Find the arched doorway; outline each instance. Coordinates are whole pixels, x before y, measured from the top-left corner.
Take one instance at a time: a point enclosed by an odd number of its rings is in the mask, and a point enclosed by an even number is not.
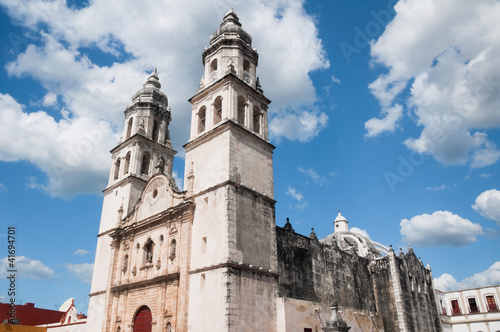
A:
[[[146,306],[142,306],[138,311],[134,319],[133,328],[133,332],[151,332],[152,330],[152,315],[150,309]]]

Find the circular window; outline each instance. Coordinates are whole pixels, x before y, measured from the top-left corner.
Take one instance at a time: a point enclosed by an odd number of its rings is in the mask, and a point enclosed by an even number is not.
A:
[[[155,188],[152,194],[154,199],[155,197],[156,199],[158,192],[158,190],[156,189]]]

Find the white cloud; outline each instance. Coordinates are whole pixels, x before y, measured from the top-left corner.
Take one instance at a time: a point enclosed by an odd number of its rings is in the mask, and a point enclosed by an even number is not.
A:
[[[480,0],[473,2],[465,0],[410,0],[399,1],[395,7],[396,15],[379,38],[370,45],[373,62],[384,66],[389,70],[370,85],[370,89],[382,106],[382,113],[386,115],[388,109],[398,106],[395,102],[407,85],[411,84],[406,107],[412,111],[422,130],[418,138],[410,137],[404,143],[411,150],[430,155],[443,164],[469,164],[472,169],[495,164],[500,158],[500,150],[488,138],[487,129],[500,127],[500,93],[500,36],[496,32],[500,27],[500,2],[493,0]],[[394,129],[394,119],[369,119],[366,124],[367,136],[375,136]]]
[[[181,191],[183,187],[183,179],[178,175],[176,171],[173,171],[172,174],[173,179],[175,180],[176,184]]]
[[[331,77],[331,79],[333,83],[342,84],[340,79],[339,79],[332,74]]]
[[[459,282],[451,275],[446,273],[437,278],[434,279],[434,285],[436,289],[447,292],[456,290],[473,288],[489,286],[496,285],[500,284],[500,261],[496,262],[486,270],[484,271],[465,278]]]
[[[0,193],[3,192],[8,191],[8,188],[4,185],[1,183],[0,184]]]
[[[445,189],[446,189],[446,185],[444,184],[434,187],[427,187],[426,190],[435,191],[435,192],[437,191],[441,191]]]
[[[158,66],[160,79],[173,111],[172,140],[177,148],[188,140],[190,116],[186,100],[195,93],[202,71],[199,60],[211,32],[216,30],[225,12],[231,6],[199,0],[189,2],[147,0],[140,4],[135,1],[113,1],[97,0],[80,9],[68,7],[65,2],[57,1],[0,0],[10,16],[19,24],[30,29],[32,39],[24,52],[5,67],[10,76],[34,78],[47,91],[38,104],[49,108],[59,107],[64,119],[56,120],[43,109],[33,114],[3,94],[3,103],[10,102],[9,122],[0,121],[0,133],[15,125],[17,146],[40,152],[11,149],[4,143],[0,149],[0,161],[27,160],[38,166],[48,175],[49,183],[44,185],[51,194],[62,196],[91,190],[96,193],[105,185],[110,163],[109,150],[116,142],[123,125],[123,110],[148,76],[146,72]],[[270,135],[277,139],[284,138],[308,142],[327,126],[327,116],[323,113],[306,110],[316,102],[316,92],[309,75],[311,71],[327,68],[329,64],[313,18],[305,12],[302,1],[260,1],[238,2],[235,7],[245,30],[250,33],[260,54],[258,71],[263,89],[273,102],[270,112]],[[102,142],[93,147],[92,155],[96,156],[93,165],[82,164],[72,168],[72,178],[62,182],[48,164],[55,162],[64,164],[61,156],[67,155],[84,133],[95,127],[102,128]],[[108,53],[114,62],[106,66],[95,64],[92,52],[95,48]],[[49,127],[40,133],[34,120]],[[96,183],[84,183],[81,178],[97,178]],[[31,143],[46,135],[48,144],[40,142]]]
[[[294,198],[296,200],[300,202],[304,197],[302,193],[291,186],[288,186],[287,190],[285,193],[290,196]]]
[[[64,265],[67,270],[72,274],[74,275],[84,283],[90,284],[92,279],[93,267],[94,263],[82,263],[80,264],[66,264]]]
[[[472,222],[448,211],[435,211],[432,215],[424,214],[415,216],[410,219],[403,219],[400,224],[401,227],[400,232],[403,237],[403,241],[408,244],[424,246],[428,247],[435,246],[455,246],[462,247],[472,242],[475,242],[477,237],[484,234],[482,227],[478,224]]]
[[[476,198],[475,203],[472,207],[475,211],[484,217],[496,221],[500,228],[500,191],[495,189],[491,189],[483,192]]]
[[[109,170],[110,157],[107,151],[115,144],[117,138],[113,136],[109,123],[88,117],[75,117],[71,119],[64,118],[58,121],[43,111],[28,113],[24,112],[22,105],[18,104],[10,95],[0,94],[0,121],[2,128],[0,132],[0,139],[3,143],[0,148],[0,160],[11,161],[28,160],[39,168],[49,176],[48,184],[40,184],[36,178],[29,178],[28,188],[34,188],[45,189],[53,195],[70,197],[76,193],[94,192],[105,184]]]
[[[85,249],[77,249],[77,251],[76,249],[74,253],[73,251],[73,255],[79,255],[81,256],[89,254],[89,251]]]
[[[370,239],[370,237],[366,230],[358,228],[359,227],[353,227],[349,229],[351,232],[359,234],[365,237],[366,238]]]
[[[397,123],[401,118],[403,114],[402,107],[401,105],[395,105],[395,106],[387,109],[383,112],[385,113],[384,118],[378,119],[380,118],[372,118],[365,122],[365,128],[367,132],[365,136],[370,137],[376,136],[384,132],[392,132],[395,130]]]
[[[279,141],[282,138],[286,138],[293,141],[308,142],[318,135],[320,131],[327,127],[328,120],[328,116],[323,112],[300,110],[286,110],[288,111],[277,114],[270,120],[269,127],[271,138]]]
[[[19,278],[34,279],[41,280],[45,280],[52,279],[56,277],[55,272],[50,268],[40,261],[31,259],[27,257],[23,256],[16,256],[14,262],[15,266],[14,266],[17,271],[16,277]],[[7,277],[9,274],[8,270],[12,269],[9,262],[8,257],[6,257],[0,260],[0,276],[3,278]]]
[[[49,92],[44,96],[43,101],[43,106],[52,106],[56,105],[57,101],[57,96],[56,94],[52,92]]]
[[[328,181],[326,177],[319,174],[313,169],[312,168],[308,169],[302,168],[304,167],[299,167],[298,170],[300,173],[304,174],[313,180],[314,183],[321,186],[325,185]],[[335,176],[335,172],[331,172],[329,176]]]

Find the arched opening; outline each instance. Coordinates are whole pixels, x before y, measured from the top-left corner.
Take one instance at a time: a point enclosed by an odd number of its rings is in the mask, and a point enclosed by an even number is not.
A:
[[[146,306],[142,306],[137,312],[134,319],[133,326],[133,332],[151,332],[152,330],[152,315],[150,309]]]
[[[217,71],[217,59],[213,59],[210,65],[210,68],[211,72]]]
[[[246,58],[243,63],[243,70],[245,71],[249,71],[250,67],[250,63]]]
[[[220,96],[216,98],[214,102],[214,124],[215,124],[219,123],[222,119],[222,96],[221,98]]]
[[[206,126],[206,107],[204,106],[199,110],[198,115],[198,126],[197,131],[198,129],[198,134],[204,131]]]
[[[133,117],[131,117],[128,122],[127,128],[126,139],[127,139],[131,136],[133,121]]]
[[[245,112],[246,102],[244,98],[244,97],[239,96],[241,97],[238,97],[237,112],[237,120],[239,124],[244,125],[245,125]]]
[[[254,132],[259,133],[260,135],[260,133],[261,113],[259,108],[258,107],[254,107],[253,112],[253,128]]]
[[[156,119],[153,124],[152,139],[152,140],[156,142],[158,139],[159,127],[158,122]]]
[[[171,332],[172,330],[172,326],[170,322],[169,321],[166,325],[166,330],[167,332]]]
[[[123,173],[124,175],[129,173],[129,171],[130,161],[131,155],[130,150],[126,155],[125,160],[124,169]]]
[[[141,166],[141,174],[149,174],[150,162],[150,153],[146,151],[143,154]]]
[[[149,237],[144,246],[144,264],[151,264],[153,261],[153,254],[154,244],[150,237]]]
[[[120,158],[118,158],[115,163],[114,176],[114,180],[118,179],[119,176],[120,164],[121,163]]]

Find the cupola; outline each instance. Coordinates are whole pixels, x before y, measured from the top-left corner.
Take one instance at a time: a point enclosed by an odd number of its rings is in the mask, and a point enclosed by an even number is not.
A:
[[[339,212],[334,222],[334,232],[347,232],[348,230],[348,221],[342,216],[340,212]]]

